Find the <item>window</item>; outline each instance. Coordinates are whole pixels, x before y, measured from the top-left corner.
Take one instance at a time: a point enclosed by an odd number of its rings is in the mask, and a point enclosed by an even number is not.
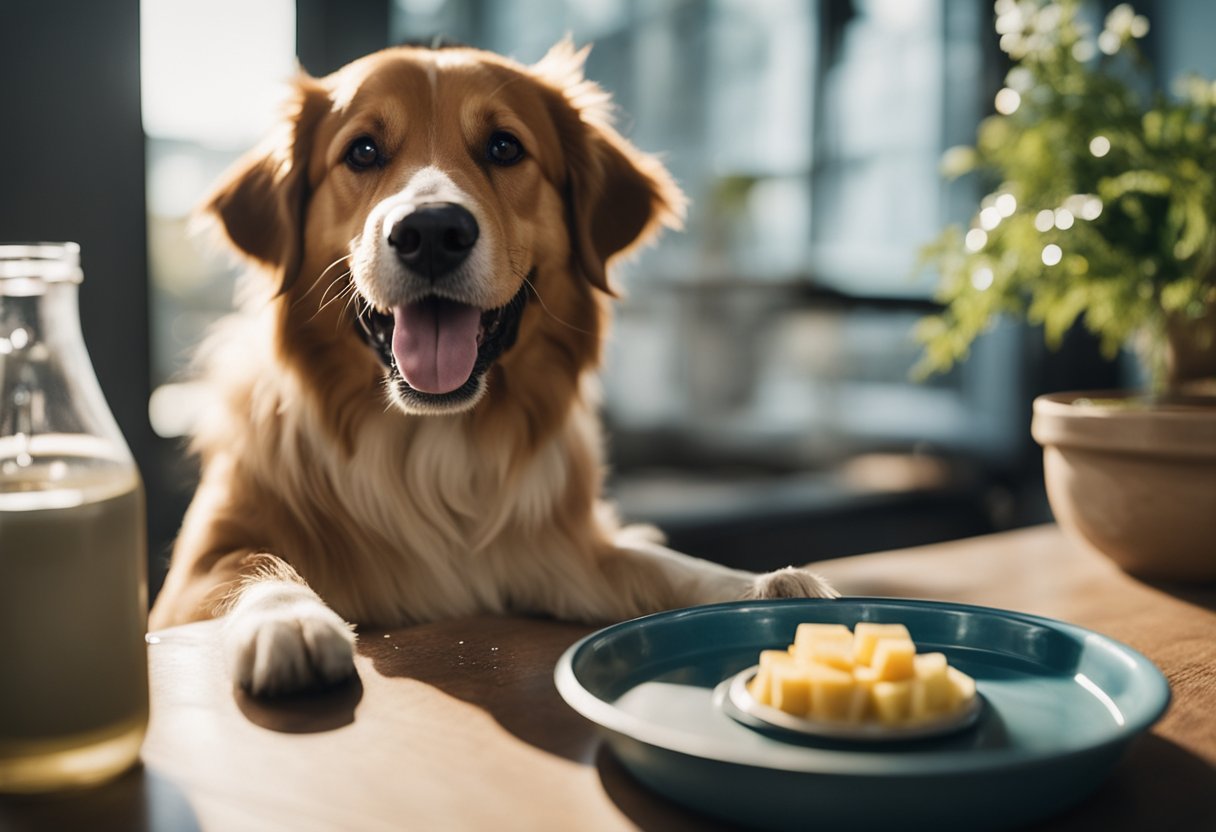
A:
[[[969,141],[995,87],[986,8],[937,0],[732,0],[637,2],[618,0],[398,0],[394,7],[394,40],[420,39],[438,32],[532,63],[568,31],[578,44],[593,43],[586,73],[612,92],[620,113],[619,126],[642,149],[660,153],[692,201],[687,227],[623,271],[629,298],[620,305],[605,378],[606,408],[624,458],[632,435],[677,434],[681,441],[661,445],[703,459],[725,452],[782,459],[795,466],[820,465],[845,451],[929,441],[968,450],[1008,453],[1012,386],[1001,386],[994,401],[990,377],[1016,378],[1016,333],[1001,333],[979,348],[973,368],[927,384],[912,384],[908,374],[919,353],[910,329],[929,306],[934,276],[915,273],[916,252],[946,221],[967,219],[978,196],[973,182],[944,185],[938,171],[940,155],[951,144]]]
[[[141,7],[141,75],[143,122],[147,141],[147,189],[152,373],[153,393],[148,409],[153,429],[164,438],[185,434],[199,394],[181,379],[181,372],[210,324],[232,308],[235,265],[227,259],[205,256],[190,229],[191,212],[226,168],[270,128],[295,69],[295,0],[213,0],[204,4],[165,0],[143,0]],[[230,24],[239,17],[241,26]]]

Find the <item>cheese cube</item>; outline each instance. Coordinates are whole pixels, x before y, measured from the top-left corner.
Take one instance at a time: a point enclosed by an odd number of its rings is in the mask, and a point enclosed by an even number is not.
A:
[[[939,652],[914,656],[915,679],[913,684],[910,711],[911,719],[926,719],[950,709],[951,690],[947,672],[948,665],[945,656]]]
[[[765,650],[761,652],[759,659],[759,666],[763,669],[771,669],[775,666],[781,664],[793,664],[793,658],[786,650]]]
[[[810,704],[810,679],[804,669],[790,662],[789,664],[775,664],[771,669],[771,706],[796,716],[802,717],[807,715]]]
[[[910,640],[881,638],[877,642],[870,665],[877,672],[879,681],[901,681],[914,677],[914,668],[915,646]]]
[[[853,641],[853,635],[846,625],[838,624],[802,623],[797,626],[794,644],[798,647],[808,647],[812,644],[818,642],[847,643],[851,645]]]
[[[889,725],[897,725],[905,721],[909,714],[911,694],[911,681],[876,681],[873,687],[872,700],[874,710],[880,722]]]
[[[830,641],[818,641],[807,646],[797,645],[792,645],[790,651],[796,661],[804,665],[820,664],[846,671],[851,671],[854,667],[852,643],[838,643]]]
[[[747,688],[749,693],[756,702],[767,705],[771,703],[771,672],[769,668],[761,667],[753,678],[748,684]]]
[[[855,686],[849,712],[848,721],[857,722],[874,716],[872,700],[874,684],[878,681],[877,672],[872,668],[864,666],[856,666],[853,671]]]
[[[790,653],[799,661],[805,664],[816,663],[824,664],[844,670],[850,670],[853,666],[853,635],[846,626],[838,624],[804,624],[798,626],[794,643],[790,648]]]
[[[852,673],[825,665],[815,664],[807,668],[810,681],[811,706],[808,715],[815,719],[830,720],[848,720],[851,715],[853,699],[856,686]]]
[[[772,680],[771,672],[773,667],[778,664],[793,665],[793,660],[787,651],[779,650],[763,650],[759,658],[759,668],[756,675],[749,684],[748,689],[754,699],[761,704],[772,705]]]
[[[911,640],[910,633],[903,624],[880,624],[869,622],[860,622],[855,626],[854,659],[857,665],[870,665],[878,641],[884,638],[893,639]]]
[[[946,671],[950,691],[949,700],[949,709],[954,710],[964,706],[972,700],[976,693],[976,684],[972,678],[953,667],[948,667]]]
[[[753,699],[761,704],[772,704],[772,669],[775,664],[793,664],[793,658],[784,650],[766,650],[760,652],[760,667],[748,684],[748,691]]]

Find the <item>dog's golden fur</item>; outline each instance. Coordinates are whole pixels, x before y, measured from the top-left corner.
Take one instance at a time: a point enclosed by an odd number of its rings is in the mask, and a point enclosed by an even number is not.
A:
[[[256,265],[255,292],[212,337],[200,363],[215,404],[201,419],[192,444],[202,461],[202,480],[187,516],[150,623],[157,628],[231,611],[230,650],[237,680],[259,693],[295,688],[349,673],[351,638],[344,622],[386,627],[478,612],[530,612],[588,621],[617,619],[664,608],[748,595],[830,594],[812,575],[791,570],[760,578],[669,552],[638,529],[623,528],[600,497],[601,457],[594,378],[609,315],[608,261],[680,223],[685,199],[660,163],[629,145],[610,125],[607,96],[582,76],[583,53],[563,42],[531,68],[478,50],[399,47],[371,55],[323,79],[301,78],[281,130],[240,162],[205,203],[234,246]],[[499,308],[530,283],[516,342],[487,371],[478,393],[465,405],[434,413],[393,395],[385,367],[353,327],[353,313],[394,286],[379,240],[382,207],[404,193],[457,193],[481,223],[477,307]],[[504,128],[520,138],[528,157],[508,169],[487,166],[480,150],[489,132]],[[387,157],[375,171],[353,171],[344,162],[346,148],[359,136],[372,135]]]

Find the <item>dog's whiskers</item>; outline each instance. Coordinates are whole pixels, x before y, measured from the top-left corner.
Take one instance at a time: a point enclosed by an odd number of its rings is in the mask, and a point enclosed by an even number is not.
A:
[[[344,296],[348,296],[355,293],[356,289],[353,283],[347,283],[331,298],[327,300],[323,298],[318,310],[322,310]],[[342,280],[351,276],[352,272],[348,270],[337,279]]]
[[[317,276],[310,287],[302,294],[301,299],[305,298],[314,291],[330,270],[344,261],[349,259],[351,255],[347,254],[338,258],[323,269]],[[327,292],[337,281],[342,279],[345,275],[339,275],[339,277],[329,283],[326,287],[325,292]],[[324,299],[324,291],[321,299]],[[348,269],[347,274],[350,274]]]
[[[528,251],[522,248],[507,246],[508,260],[512,275],[527,285],[540,304],[543,311],[556,322],[576,332],[587,335],[594,334],[562,319],[550,310],[536,286],[528,277],[529,271],[515,263],[519,262],[526,262],[528,257]]]
[[[341,321],[346,319],[347,313],[353,313],[353,317],[358,318],[367,312],[371,310],[371,304],[358,291],[354,291],[354,285],[353,282],[350,286],[352,290],[348,294],[341,313],[336,328],[341,327]],[[358,308],[360,304],[364,305],[362,309]]]
[[[528,286],[540,304],[543,311],[556,322],[576,332],[586,335],[592,335],[593,333],[572,324],[559,317],[550,310],[534,283],[525,274],[522,277],[523,282]]]
[[[352,281],[343,286],[333,297],[328,299],[322,298],[322,302],[318,308],[318,311],[324,310],[328,306],[340,299],[353,293],[356,289]],[[336,279],[342,280],[351,276],[352,272],[348,269]]]
[[[354,290],[355,288],[353,283],[349,283],[331,298],[326,301],[322,296],[322,302],[317,309],[309,318],[310,322],[323,312],[326,308],[347,295],[355,294]],[[351,272],[349,269],[334,281],[340,280],[350,276]]]
[[[322,294],[318,308],[309,319],[311,321],[334,300],[341,297],[350,285],[343,287],[333,299],[327,300],[327,296],[333,287],[351,275],[351,269],[348,268],[345,272],[341,273],[327,284]],[[317,277],[309,288],[294,302],[293,306],[301,302],[311,294],[319,285],[328,271],[349,258],[349,255],[344,255],[327,266]]]

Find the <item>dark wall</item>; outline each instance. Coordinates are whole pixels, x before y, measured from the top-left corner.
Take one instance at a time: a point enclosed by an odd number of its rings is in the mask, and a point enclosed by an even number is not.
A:
[[[297,55],[303,68],[314,76],[325,75],[339,68],[352,60],[388,46],[388,37],[391,0],[297,0]]]
[[[139,0],[110,0],[106,3],[60,0],[6,0],[0,15],[0,105],[4,123],[0,131],[0,238],[10,241],[39,240],[74,240],[81,244],[85,281],[80,294],[84,332],[96,369],[113,411],[131,442],[151,434],[146,412],[148,356],[144,179],[144,143],[140,117]]]
[[[159,444],[148,422],[149,358],[144,142],[140,109],[139,0],[5,0],[0,7],[0,241],[78,241],[85,278],[80,291],[82,327],[95,370],[111,408],[142,470],[148,497],[152,557],[161,558],[161,546],[173,533],[179,519],[175,510],[165,508],[166,487],[157,460]]]

